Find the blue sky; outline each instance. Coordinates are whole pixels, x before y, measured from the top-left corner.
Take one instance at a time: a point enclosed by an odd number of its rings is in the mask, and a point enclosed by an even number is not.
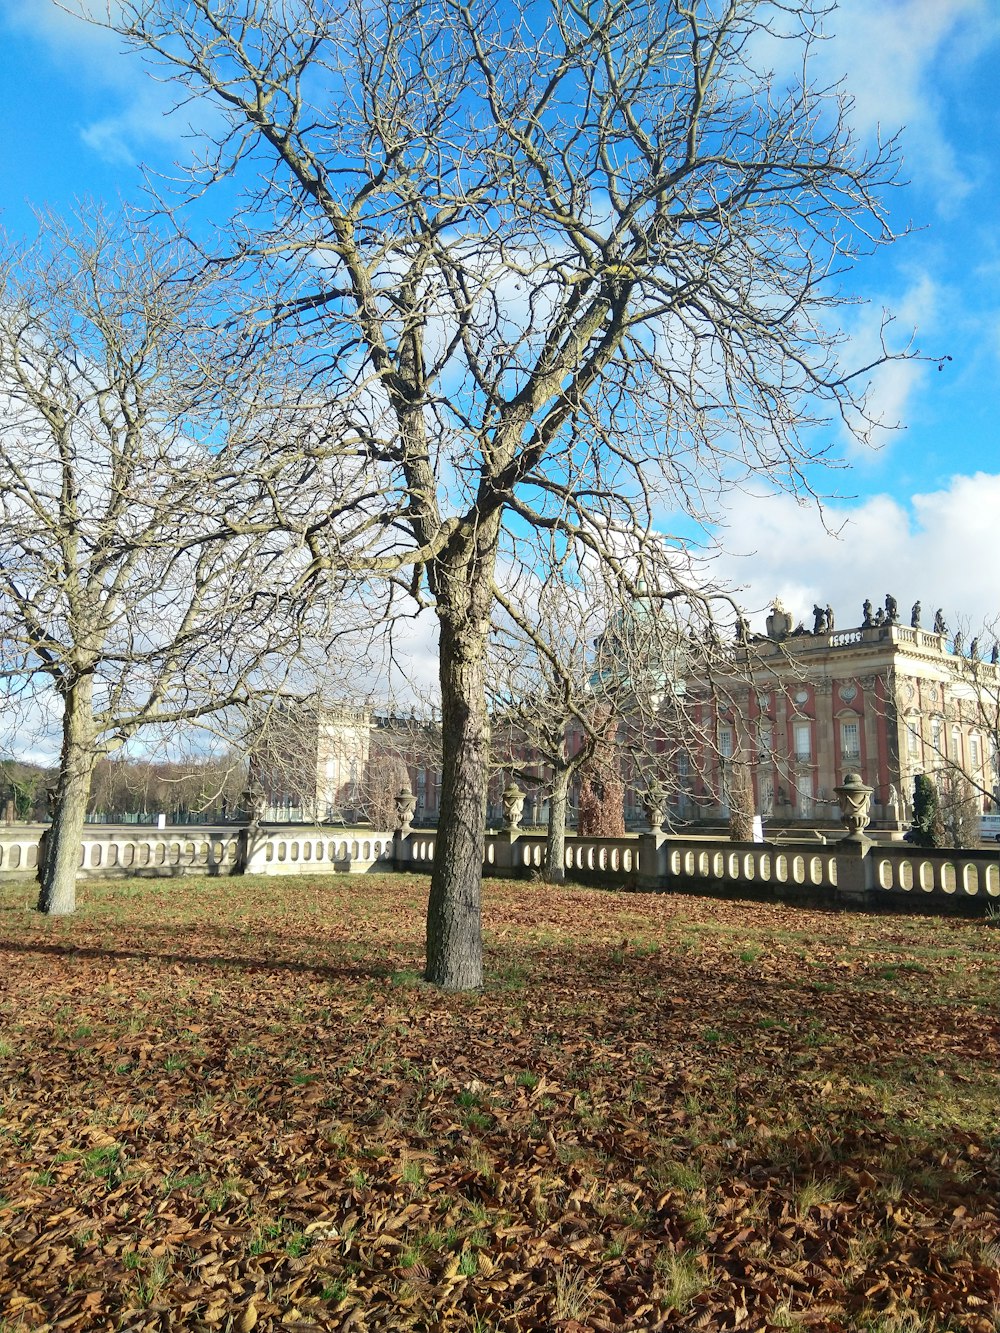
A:
[[[843,0],[813,71],[822,80],[843,76],[856,99],[855,124],[862,137],[903,127],[904,175],[911,183],[891,195],[892,218],[899,231],[912,223],[913,233],[857,271],[850,286],[870,303],[848,313],[848,328],[860,359],[875,347],[882,308],[894,312],[894,335],[950,362],[890,366],[875,380],[875,402],[887,421],[901,421],[905,430],[883,433],[876,452],[840,442],[851,468],[819,479],[819,486],[839,495],[825,516],[786,497],[733,496],[728,508],[726,575],[740,586],[753,623],[763,625],[760,610],[776,594],[806,623],[813,601],[832,602],[841,628],[857,624],[865,595],[877,603],[891,590],[905,609],[919,597],[927,614],[941,604],[951,624],[977,625],[1000,614],[1000,460],[995,443],[1000,402],[1000,105],[995,91],[1000,60],[1000,4],[995,0]],[[122,54],[117,40],[62,13],[51,0],[0,0],[6,75],[0,88],[4,132],[0,140],[0,203],[5,229],[15,235],[32,229],[31,204],[66,211],[83,199],[139,198],[142,162],[164,171],[192,150],[185,130],[200,107],[170,115],[172,88],[154,80],[138,58]]]

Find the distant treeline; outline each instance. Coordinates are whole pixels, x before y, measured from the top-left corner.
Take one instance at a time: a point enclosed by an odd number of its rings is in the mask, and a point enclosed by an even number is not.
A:
[[[125,758],[104,758],[96,764],[88,811],[89,817],[163,813],[169,816],[234,811],[247,782],[245,764],[238,756],[200,761],[149,761]],[[59,769],[12,760],[1,760],[0,765],[0,817],[6,814],[9,801],[13,801],[15,818],[22,820],[43,820],[49,817],[47,791],[55,787]]]
[[[14,817],[19,820],[36,821],[47,817],[47,804],[46,789],[54,784],[57,778],[57,769],[14,760],[0,760],[0,819],[8,815],[9,802],[13,801]]]

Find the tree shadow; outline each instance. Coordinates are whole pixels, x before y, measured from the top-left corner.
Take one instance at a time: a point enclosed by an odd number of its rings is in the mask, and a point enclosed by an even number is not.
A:
[[[278,958],[249,957],[232,954],[199,954],[151,949],[131,949],[68,943],[64,945],[38,942],[7,941],[0,942],[0,954],[5,952],[17,954],[119,961],[135,960],[185,966],[234,968],[248,972],[283,972],[332,980],[357,981],[379,981],[391,976],[395,969],[387,964],[358,965],[309,963]]]

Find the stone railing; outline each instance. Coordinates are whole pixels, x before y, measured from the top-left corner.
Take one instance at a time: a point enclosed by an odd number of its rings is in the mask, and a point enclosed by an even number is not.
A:
[[[921,904],[931,911],[966,905],[971,911],[1000,900],[1000,849],[969,851],[928,851],[903,844],[856,840],[739,844],[720,838],[674,837],[657,832],[616,839],[567,836],[564,856],[566,879],[588,884],[655,892],[699,892],[825,900],[852,906]],[[412,830],[404,834],[365,829],[343,830],[320,826],[176,826],[163,829],[105,825],[86,827],[80,855],[80,878],[104,876],[164,877],[186,875],[338,875],[406,870],[427,873],[433,866],[436,838],[434,831]],[[508,831],[486,835],[485,874],[522,877],[542,872],[546,840],[539,835]],[[0,880],[36,876],[43,824],[0,827]]]
[[[712,843],[695,839],[682,841],[666,840],[657,851],[657,872],[643,876],[643,887],[707,891],[728,890],[781,897],[817,896],[848,905],[869,906],[924,901],[930,909],[963,901],[984,903],[1000,898],[1000,854],[996,851],[920,850],[905,844],[854,843],[846,839],[819,847],[814,843],[762,844]]]
[[[270,828],[264,826],[247,830],[242,846],[241,873],[276,875],[364,873],[375,870],[392,870],[395,865],[395,842],[393,833],[368,830],[345,830],[316,826]]]
[[[35,824],[14,824],[4,827],[0,825],[0,879],[15,878],[37,874],[39,841],[47,825]]]
[[[189,873],[220,875],[239,874],[241,829],[230,826],[171,826],[163,828],[132,825],[86,825],[81,843],[79,877],[112,875],[167,876]],[[40,841],[47,825],[12,825],[0,830],[0,879],[37,873]]]
[[[728,840],[709,843],[699,842],[666,843],[658,850],[659,874],[675,886],[696,887],[720,885],[780,891],[786,888],[825,893],[836,889],[838,884],[836,844],[735,844]]]
[[[641,835],[614,839],[599,839],[567,835],[565,842],[564,862],[566,877],[584,882],[621,886],[633,884],[639,871]],[[546,837],[535,834],[487,833],[483,869],[486,874],[525,876],[541,873],[545,863]],[[397,845],[397,869],[430,870],[434,858],[435,834],[423,831],[415,831],[406,838],[399,839]]]
[[[127,825],[86,825],[82,839],[78,873],[80,877],[117,875],[147,877],[197,874],[214,876],[246,873],[279,874],[362,873],[372,868],[392,869],[394,862],[394,835],[390,832],[331,829],[324,826],[170,826],[162,828]],[[0,879],[37,874],[39,844],[46,825],[13,825],[0,829]]]
[[[649,833],[620,839],[566,838],[564,862],[567,880],[652,891],[748,892],[786,898],[819,898],[858,906],[924,898],[932,908],[935,898],[941,905],[963,899],[984,901],[1000,898],[1000,853],[996,851],[924,851],[899,843],[840,841],[736,844],[725,838],[673,837]],[[546,839],[535,834],[488,833],[484,868],[485,874],[523,876],[542,872]],[[397,869],[430,870],[433,861],[434,836],[416,832],[397,844]]]
[[[884,897],[918,899],[935,896],[951,901],[976,898],[997,899],[1000,895],[1000,856],[997,851],[951,851],[945,852],[872,846],[867,857],[868,872],[867,891],[875,899]]]

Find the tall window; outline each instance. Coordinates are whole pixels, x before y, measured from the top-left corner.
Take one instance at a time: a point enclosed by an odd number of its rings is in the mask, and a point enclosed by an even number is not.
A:
[[[950,756],[952,761],[956,763],[960,762],[961,752],[961,736],[960,727],[956,725],[951,728],[951,745]]]
[[[912,718],[907,720],[907,750],[908,754],[911,759],[918,759],[920,751],[918,724],[918,720]]]
[[[841,755],[844,760],[860,760],[860,733],[859,722],[857,718],[843,720],[841,724]]]
[[[973,773],[977,773],[981,765],[981,758],[980,741],[978,735],[972,734],[969,739],[969,749],[970,763]]]
[[[771,723],[762,723],[759,728],[759,750],[762,756],[769,756],[773,749],[773,729]]]
[[[931,741],[932,747],[936,755],[940,756],[942,752],[942,719],[934,717],[931,722]]]
[[[807,722],[796,722],[793,729],[795,758],[800,761],[808,761],[811,757],[811,725]]]
[[[721,756],[727,759],[732,757],[733,753],[733,730],[727,726],[719,729],[719,747]]]

